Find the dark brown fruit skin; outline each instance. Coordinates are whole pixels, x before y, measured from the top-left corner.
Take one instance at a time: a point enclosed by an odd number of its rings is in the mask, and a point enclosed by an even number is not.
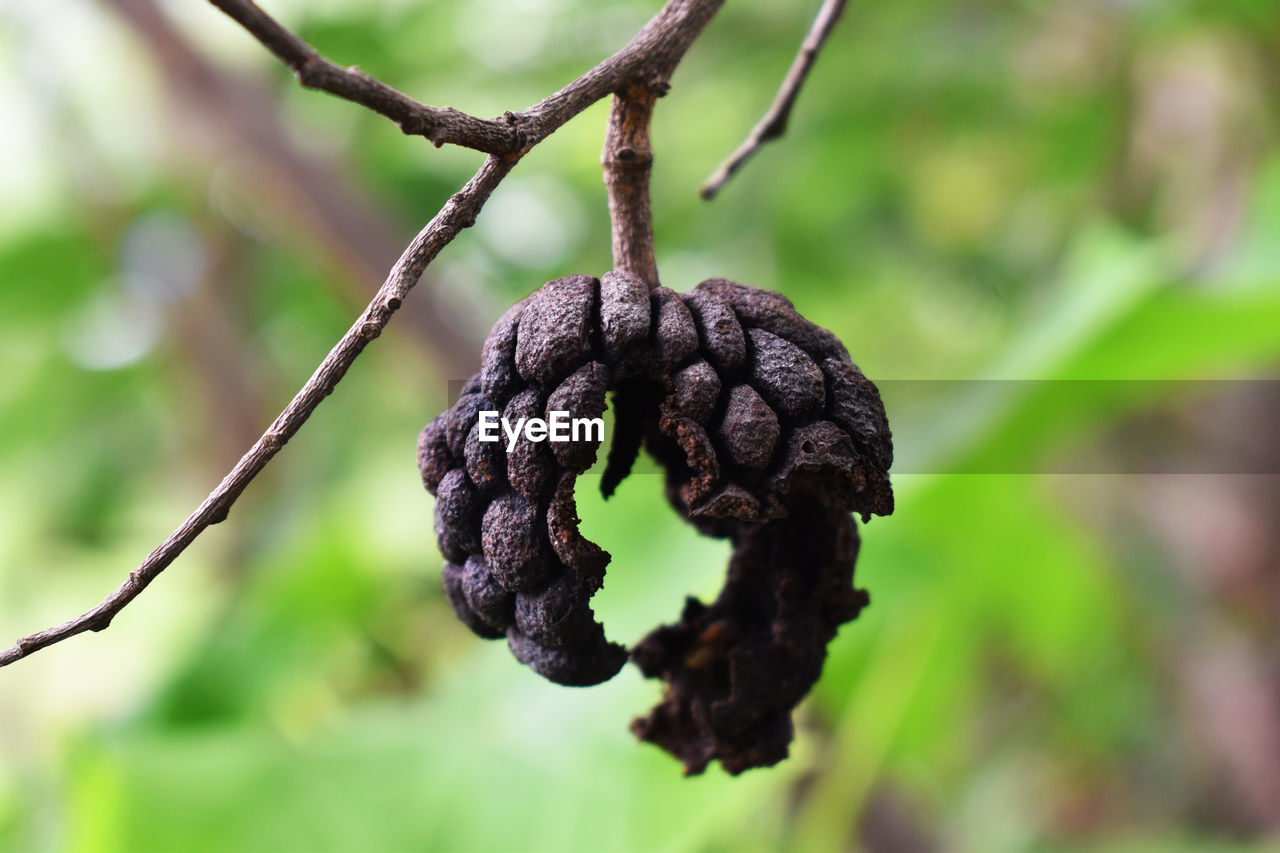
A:
[[[506,311],[493,327],[482,349],[481,385],[483,393],[502,408],[522,386],[515,364],[518,325],[526,306],[527,300],[518,303]]]
[[[507,471],[509,484],[516,492],[530,500],[538,500],[556,480],[555,460],[545,443],[518,441],[511,453],[507,454]],[[536,389],[526,389],[512,397],[502,415],[514,426],[520,418],[542,417],[545,407],[541,396]],[[500,442],[505,449],[507,445],[505,440]]]
[[[465,567],[452,563],[446,563],[442,573],[442,583],[446,597],[453,607],[460,620],[479,636],[488,639],[496,639],[504,636],[504,630],[496,628],[473,608],[467,599],[465,588]]]
[[[590,276],[576,275],[550,282],[526,299],[526,307],[520,319],[516,336],[515,363],[519,376],[532,386],[549,387],[582,364],[592,352],[591,340],[593,311],[599,282]]]
[[[605,274],[600,280],[600,316],[601,336],[604,353],[609,363],[615,363],[631,349],[647,340],[650,328],[650,295],[648,286],[638,277],[624,272],[612,271]]]
[[[656,355],[659,369],[665,373],[670,373],[698,350],[698,332],[690,311],[678,294],[664,287],[658,287],[651,292],[651,309],[654,317],[652,346]]]
[[[546,540],[543,516],[538,505],[517,494],[508,492],[490,503],[484,514],[481,537],[484,558],[497,581],[504,589],[514,593],[533,589],[553,574],[554,569]]]
[[[441,479],[452,468],[452,461],[447,442],[447,427],[448,411],[433,419],[421,432],[418,443],[418,465],[425,488],[432,494],[436,496]]]
[[[747,333],[750,354],[749,382],[780,417],[795,419],[810,417],[822,410],[825,400],[825,387],[821,370],[799,347],[762,329],[752,328]]]
[[[714,758],[731,774],[785,759],[793,733],[790,713],[820,676],[827,645],[842,623],[852,620],[869,601],[865,592],[853,588],[852,576],[859,540],[850,515],[821,500],[821,487],[788,505],[790,514],[779,520],[746,528],[736,536],[726,584],[717,601],[709,607],[688,598],[680,623],[651,632],[631,654],[646,677],[663,679],[669,685],[662,701],[647,717],[635,720],[631,728],[640,738],[665,748],[684,763],[686,775],[701,773]]]
[[[493,632],[490,636],[495,639],[505,634],[505,628],[513,623],[516,597],[501,585],[482,557],[473,555],[466,560],[461,577],[461,590],[468,609]]]
[[[704,423],[708,421],[712,415],[722,389],[719,377],[708,363],[699,359],[676,372],[673,377],[674,391],[668,399],[673,413]]]
[[[780,433],[778,416],[751,385],[741,384],[730,390],[724,418],[721,422],[718,437],[732,463],[746,469],[761,470],[768,466]]]
[[[586,581],[589,596],[601,587],[610,555],[593,542],[585,538],[578,529],[580,520],[577,514],[574,487],[577,475],[567,471],[563,475],[548,509],[547,518],[549,540],[556,557],[565,565]]]
[[[590,362],[574,372],[549,395],[545,412],[549,422],[553,411],[567,412],[570,420],[580,418],[598,418],[604,414],[608,374],[605,365],[599,362]],[[565,442],[547,442],[560,466],[576,473],[587,471],[595,461],[600,439],[591,438]]]
[[[725,375],[733,375],[741,368],[746,357],[746,344],[742,326],[728,303],[720,297],[704,289],[696,289],[682,297],[692,314],[698,330],[700,346],[706,357],[719,372]]]
[[[671,752],[694,774],[716,759],[732,774],[784,759],[792,736],[791,712],[820,675],[828,641],[867,604],[867,594],[852,585],[859,538],[851,513],[888,515],[893,509],[891,435],[877,389],[855,366],[838,338],[799,316],[785,296],[722,280],[708,280],[683,296],[615,271],[598,280],[580,275],[552,281],[502,315],[484,346],[481,373],[466,383],[457,404],[422,430],[417,457],[424,484],[437,498],[436,531],[448,564],[442,577],[447,597],[462,621],[483,638],[506,637],[514,657],[554,682],[576,687],[610,679],[628,659],[628,650],[607,640],[588,603],[603,582],[610,555],[581,535],[573,493],[577,476],[596,462],[598,442],[534,443],[479,442],[476,424],[480,409],[499,410],[512,422],[562,409],[574,417],[598,417],[612,392],[616,428],[601,487],[607,498],[626,476],[642,444],[666,471],[666,496],[681,515],[705,534],[732,539],[734,551],[725,588],[711,606],[689,598],[680,622],[652,631],[629,654],[645,675],[668,683],[663,702],[631,726],[638,736]]]

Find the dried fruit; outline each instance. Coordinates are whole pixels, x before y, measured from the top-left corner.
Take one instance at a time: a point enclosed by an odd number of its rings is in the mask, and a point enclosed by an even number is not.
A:
[[[716,759],[732,774],[785,758],[792,735],[791,712],[819,677],[830,639],[867,604],[867,594],[852,585],[859,538],[851,513],[886,515],[893,510],[891,435],[878,392],[852,362],[838,338],[801,317],[784,296],[721,280],[708,280],[683,296],[661,287],[651,291],[635,276],[612,271],[599,280],[578,275],[550,282],[502,315],[483,347],[482,368],[450,410],[429,423],[419,439],[418,462],[426,488],[437,496],[436,533],[447,562],[443,578],[446,595],[462,621],[483,638],[505,637],[516,658],[558,684],[587,685],[608,680],[631,658],[647,676],[667,682],[663,702],[632,726],[637,735],[670,751],[694,774]],[[591,435],[567,442],[480,441],[480,411],[499,411],[510,423],[566,411],[570,417],[598,417],[612,391],[616,427],[601,488],[607,497],[626,476],[642,444],[665,470],[668,500],[698,530],[735,543],[726,586],[711,606],[690,598],[678,623],[655,630],[630,651],[607,640],[590,607],[590,598],[602,585],[610,555],[581,535],[573,491],[578,476],[596,461],[599,440]]]

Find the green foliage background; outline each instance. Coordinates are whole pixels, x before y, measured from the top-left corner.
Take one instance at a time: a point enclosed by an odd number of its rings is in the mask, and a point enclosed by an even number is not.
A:
[[[838,635],[816,693],[801,707],[792,759],[771,770],[683,779],[674,760],[633,740],[625,728],[659,693],[630,669],[598,689],[551,686],[457,624],[441,597],[431,511],[412,462],[416,431],[446,403],[447,382],[409,326],[394,324],[244,499],[113,625],[0,672],[0,848],[14,850],[1001,850],[1277,849],[1280,801],[1270,785],[1280,754],[1258,753],[1263,781],[1228,743],[1279,704],[1275,507],[1251,491],[1267,478],[1036,475],[1047,459],[1089,458],[1137,414],[1215,409],[1214,399],[1168,399],[1175,382],[1132,400],[1110,382],[1083,383],[1067,408],[1020,383],[979,411],[962,395],[928,417],[913,418],[885,391],[901,454],[929,462],[896,477],[898,511],[865,527],[857,575],[874,605]],[[840,336],[872,379],[1192,379],[1273,376],[1280,361],[1280,149],[1276,144],[1280,7],[1270,0],[1012,1],[854,3],[803,93],[786,139],[766,148],[711,205],[693,191],[764,110],[810,20],[805,4],[730,3],[682,65],[655,118],[654,209],[663,282],[679,290],[716,275],[778,290]],[[298,205],[278,198],[232,155],[203,145],[213,135],[168,88],[136,30],[88,0],[10,0],[0,12],[0,105],[5,112],[0,258],[0,633],[17,637],[93,605],[194,507],[327,352],[363,300]],[[337,61],[360,67],[425,100],[488,115],[533,103],[621,45],[656,4],[542,0],[294,2],[265,5]],[[608,219],[597,163],[607,105],[599,104],[532,153],[416,293],[478,339],[505,306],[554,276],[609,268]],[[350,105],[301,89],[247,36],[205,3],[173,0],[163,8],[219,67],[266,91],[289,128],[286,142],[336,165],[333,176],[375,199],[397,243],[413,233],[478,166],[478,154],[430,147]],[[728,546],[696,537],[663,503],[657,476],[635,475],[606,506],[586,481],[578,496],[587,534],[615,555],[597,609],[614,638],[629,643],[676,613],[685,594],[715,595]],[[1214,581],[1222,552],[1245,548],[1261,566],[1242,588]],[[1262,518],[1261,541],[1238,526]]]

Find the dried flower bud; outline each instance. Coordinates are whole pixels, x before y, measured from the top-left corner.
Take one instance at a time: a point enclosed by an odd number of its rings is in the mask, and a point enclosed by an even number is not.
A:
[[[628,657],[627,649],[608,641],[589,604],[604,580],[610,555],[581,534],[574,493],[578,475],[595,463],[599,442],[594,434],[563,442],[530,441],[527,434],[481,442],[479,412],[499,410],[510,425],[530,418],[598,418],[612,391],[615,428],[602,485],[606,498],[627,474],[642,444],[666,471],[666,494],[678,512],[705,534],[733,539],[734,551],[725,588],[711,606],[690,599],[678,624],[656,629],[629,653],[644,673],[668,683],[663,701],[632,730],[680,758],[691,774],[717,759],[732,774],[784,758],[792,735],[791,712],[820,675],[827,643],[868,601],[852,584],[859,537],[851,513],[888,515],[894,503],[887,472],[892,460],[891,436],[879,396],[834,335],[802,318],[784,296],[726,281],[710,279],[683,296],[661,287],[651,291],[635,276],[611,271],[600,280],[578,275],[550,282],[502,316],[484,345],[481,373],[468,382],[455,406],[429,423],[419,438],[418,460],[424,483],[436,496],[436,533],[447,563],[442,577],[446,596],[462,621],[483,638],[506,637],[513,656],[552,681],[568,685],[590,685],[613,677]]]

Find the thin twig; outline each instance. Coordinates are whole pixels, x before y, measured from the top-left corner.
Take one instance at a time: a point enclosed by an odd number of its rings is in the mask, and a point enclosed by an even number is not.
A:
[[[129,575],[125,582],[92,610],[65,623],[20,639],[14,647],[0,653],[0,667],[87,630],[99,631],[108,627],[113,617],[125,607],[209,526],[223,521],[242,492],[304,424],[321,401],[332,392],[361,351],[378,336],[433,258],[464,228],[470,226],[490,194],[515,163],[492,155],[462,190],[453,196],[405,250],[374,298],[276,420],[197,509]]]
[[[100,0],[130,25],[158,69],[178,123],[185,128],[194,124],[191,134],[199,148],[218,161],[232,161],[236,175],[245,174],[258,194],[277,208],[277,213],[325,271],[333,272],[337,286],[357,285],[344,293],[357,305],[371,299],[383,282],[389,266],[400,254],[408,236],[340,164],[327,156],[305,150],[288,131],[287,119],[256,81],[248,80],[203,54],[160,8],[160,0]],[[427,287],[398,316],[401,332],[408,332],[442,374],[453,377],[470,375],[478,361],[477,340],[443,311],[438,294]]]
[[[344,68],[326,58],[295,34],[281,25],[250,0],[209,0],[213,4],[239,23],[291,69],[304,87],[323,90],[366,107],[391,119],[408,135],[422,135],[436,145],[453,144],[492,154],[506,154],[521,147],[521,138],[517,127],[507,121],[482,119],[451,108],[440,108],[421,103],[353,66]]]
[[[724,0],[671,0],[622,50],[553,95],[519,115],[511,114],[511,124],[522,127],[524,145],[517,150],[491,155],[464,188],[451,197],[402,254],[374,298],[277,419],[198,508],[111,594],[93,609],[58,626],[21,638],[13,647],[0,652],[0,668],[75,635],[107,628],[114,617],[159,575],[208,527],[225,519],[238,497],[304,423],[324,398],[331,393],[367,344],[378,336],[436,255],[475,219],[494,190],[530,148],[599,99],[638,84],[660,91],[681,57],[722,4]],[[244,25],[287,62],[309,47],[248,3],[225,0],[209,0],[225,10],[230,7],[248,15],[257,29]]]
[[[659,280],[654,251],[649,185],[653,155],[649,137],[650,122],[658,91],[642,82],[623,88],[614,96],[601,160],[607,189],[612,228],[612,249],[615,269],[632,273],[653,287],[658,287]]]
[[[844,11],[847,0],[825,0],[769,109],[742,143],[699,188],[699,195],[705,200],[713,199],[727,181],[768,141],[780,137],[785,133],[790,114],[800,91],[820,51]]]
[[[725,0],[670,0],[662,10],[620,51],[548,98],[516,115],[517,123],[525,130],[526,140],[540,140],[599,99],[620,90],[627,81],[648,83],[660,89],[694,40],[723,4]]]
[[[654,288],[660,284],[654,249],[651,206],[649,188],[653,157],[650,135],[650,125],[656,100],[668,91],[670,77],[689,43],[664,44],[656,40],[654,48],[666,50],[664,59],[653,62],[645,74],[636,76],[615,91],[601,159],[610,209],[612,251],[615,269],[631,272]],[[643,42],[651,30],[661,32],[662,14],[637,37],[636,42]],[[713,6],[691,35],[696,35],[715,10]]]

